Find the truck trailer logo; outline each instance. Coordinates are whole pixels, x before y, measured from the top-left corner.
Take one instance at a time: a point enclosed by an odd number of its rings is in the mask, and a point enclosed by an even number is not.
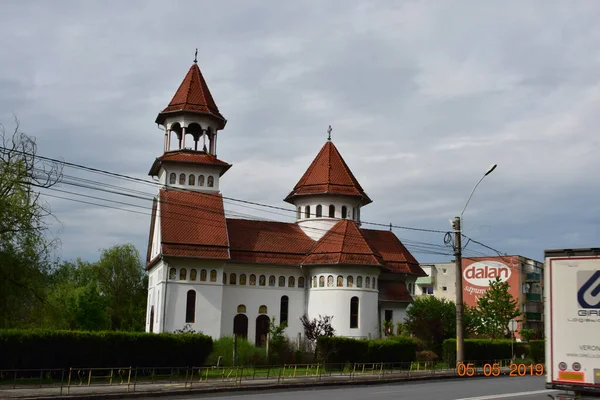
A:
[[[577,281],[579,289],[577,295],[579,306],[584,309],[600,309],[600,270],[596,271],[577,271]]]

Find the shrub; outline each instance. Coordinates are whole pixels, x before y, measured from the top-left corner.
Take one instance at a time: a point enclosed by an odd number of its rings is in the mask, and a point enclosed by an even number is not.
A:
[[[417,343],[413,339],[405,337],[396,337],[394,338],[372,340],[368,342],[368,351],[365,362],[411,362],[416,360]]]
[[[489,361],[510,359],[512,354],[511,350],[511,340],[503,339],[466,339],[464,347],[464,358],[468,361]],[[456,339],[446,339],[443,343],[443,357],[445,362],[451,365],[455,364],[456,360]],[[514,355],[519,358],[522,354],[529,355],[529,347],[526,343],[514,342],[512,346],[514,346]]]
[[[233,366],[233,354],[234,344],[233,337],[223,337],[213,341],[213,350],[206,360],[206,365],[217,365],[217,363],[222,366]],[[264,348],[256,347],[245,339],[237,338],[237,365],[262,365],[266,364],[266,349]],[[219,357],[221,357],[220,364],[219,361]]]
[[[429,351],[425,350],[426,351],[420,351],[416,352],[416,361],[423,362],[433,362],[438,360],[439,356],[435,353],[433,351]]]
[[[529,343],[530,350],[529,355],[536,363],[544,362],[545,360],[545,340],[531,340]]]
[[[367,340],[360,340],[342,337],[320,337],[317,342],[317,353],[319,361],[336,364],[357,363],[363,362],[367,363],[372,362],[407,362],[414,361],[416,356],[417,344],[412,338],[396,337],[387,339]]]
[[[0,330],[0,369],[39,369],[43,368],[96,367],[167,367],[201,366],[212,350],[213,341],[210,337],[200,334],[171,334],[165,333],[157,334],[113,331],[107,332],[66,331],[56,330]]]

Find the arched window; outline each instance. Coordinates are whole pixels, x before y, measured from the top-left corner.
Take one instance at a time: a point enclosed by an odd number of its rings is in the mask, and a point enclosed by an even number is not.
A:
[[[214,177],[212,176],[208,176],[207,181],[207,186],[209,187],[213,187],[214,185]]]
[[[242,285],[246,285],[246,276],[245,274],[241,274],[240,277],[239,284]]]
[[[191,269],[190,274],[190,280],[195,281],[196,281],[197,277],[197,270],[195,269]]]
[[[222,282],[223,284],[227,284],[227,276],[225,272],[223,272],[222,275]]]
[[[271,275],[269,278],[269,286],[274,287],[275,285],[276,280],[274,275]]]
[[[343,287],[343,276],[338,276],[337,279],[337,287]]]
[[[174,280],[176,279],[176,269],[174,268],[170,268],[169,273],[169,279]]]
[[[322,207],[321,205],[317,205],[316,210],[316,216],[317,218],[322,217]]]
[[[242,304],[240,305],[238,305],[237,309],[237,313],[246,313],[246,306]]]
[[[310,206],[305,206],[305,218],[310,218]]]
[[[259,308],[259,314],[267,314],[267,306],[265,305],[261,305]]]
[[[190,174],[188,178],[188,184],[192,186],[196,185],[195,184],[195,175],[191,174]]]
[[[187,292],[186,311],[186,323],[194,323],[195,321],[195,317],[196,297],[196,293],[194,290],[190,290]]]
[[[362,288],[362,283],[363,279],[362,276],[358,276],[357,278],[356,287],[358,288]]]
[[[251,274],[249,279],[249,283],[251,286],[255,286],[256,284],[256,276],[253,274]]]
[[[236,279],[237,277],[235,273],[231,273],[230,276],[230,281],[229,279],[230,284],[235,285],[236,283]]]
[[[266,284],[266,279],[265,275],[260,275],[259,280],[259,286],[265,286]]]
[[[329,217],[331,218],[335,218],[335,207],[334,205],[330,205],[329,208]]]
[[[333,287],[334,279],[333,281],[333,276],[331,275],[329,275],[327,279],[327,286],[329,287]]]
[[[359,300],[357,296],[351,298],[350,307],[350,328],[358,328],[359,314]]]
[[[280,276],[278,280],[278,286],[281,287],[285,287],[285,278],[284,276]]]
[[[295,287],[295,276],[294,278],[293,276],[288,278],[288,287],[292,288]]]
[[[198,180],[198,186],[204,186],[205,179],[204,175],[199,175]]]
[[[365,280],[365,286],[366,288],[370,288],[371,284],[370,279],[370,277],[366,277]]]
[[[298,280],[298,288],[304,288],[305,286],[305,278],[303,277],[299,277]],[[316,280],[315,282],[315,287],[316,285]]]
[[[171,173],[169,179],[169,184],[176,184],[176,175],[175,173]]]
[[[353,287],[354,282],[353,277],[354,276],[348,276],[347,279],[347,287]]]
[[[376,283],[376,278],[373,278],[372,283],[372,288],[375,289],[377,288]]]
[[[212,282],[216,282],[217,280],[217,271],[215,270],[211,270],[210,275],[210,281]]]
[[[288,319],[289,300],[288,296],[283,296],[281,297],[280,306],[280,324],[286,323],[287,325]]]
[[[348,218],[347,217],[347,208],[346,206],[342,206],[341,213],[341,217],[344,219]]]
[[[184,185],[186,180],[186,178],[185,174],[181,173],[179,176],[179,183],[180,185]]]
[[[187,276],[187,272],[185,268],[181,268],[180,270],[179,279],[182,280],[186,280]]]
[[[319,279],[319,287],[324,287],[325,285],[325,278],[324,276],[320,276]]]
[[[315,275],[312,280],[312,287],[315,288],[317,287],[317,278]]]
[[[297,210],[297,219],[300,219],[301,217],[301,207],[298,207]]]
[[[202,269],[200,273],[200,281],[206,281],[207,279],[207,270],[203,269]]]

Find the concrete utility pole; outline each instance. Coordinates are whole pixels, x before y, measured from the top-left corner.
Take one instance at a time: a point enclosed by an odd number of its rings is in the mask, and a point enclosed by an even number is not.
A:
[[[452,222],[452,226],[454,231],[454,250],[456,269],[456,356],[456,366],[464,362],[464,338],[463,315],[463,289],[462,256],[462,217],[476,189],[483,179],[497,168],[497,164],[492,164],[474,187],[460,215],[456,217]]]

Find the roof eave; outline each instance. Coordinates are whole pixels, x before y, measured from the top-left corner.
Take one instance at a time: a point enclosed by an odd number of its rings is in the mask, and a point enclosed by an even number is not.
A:
[[[185,108],[175,110],[167,111],[161,111],[156,118],[155,123],[156,123],[162,126],[167,117],[171,116],[175,116],[188,113],[191,114],[196,114],[209,116],[217,120],[221,123],[218,129],[221,130],[226,126],[227,120],[223,116],[215,114],[211,112],[203,112],[186,110]]]
[[[159,171],[162,164],[174,163],[181,164],[187,164],[204,165],[213,166],[220,169],[219,177],[223,175],[232,167],[232,164],[220,165],[213,164],[209,163],[205,163],[189,161],[183,161],[161,160],[159,156],[154,162],[149,172],[148,176],[157,176]]]
[[[366,194],[361,195],[353,194],[333,193],[325,191],[326,192],[304,193],[297,193],[293,191],[285,197],[283,201],[290,204],[294,204],[294,199],[299,197],[316,196],[334,196],[353,197],[357,197],[361,199],[361,206],[365,206],[373,202]]]

